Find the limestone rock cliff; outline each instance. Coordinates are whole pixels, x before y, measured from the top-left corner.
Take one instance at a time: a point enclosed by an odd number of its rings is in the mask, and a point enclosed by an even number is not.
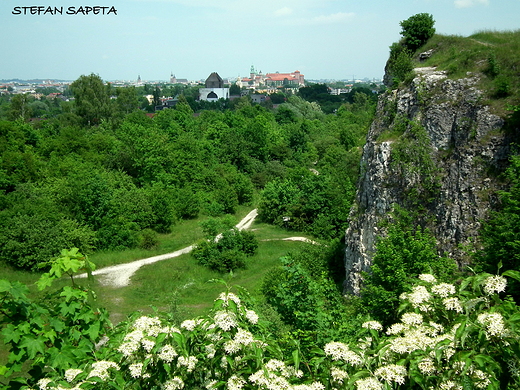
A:
[[[467,261],[461,246],[477,242],[480,225],[496,198],[495,193],[500,186],[495,173],[502,170],[507,163],[509,148],[509,141],[502,130],[505,121],[491,113],[489,107],[482,103],[483,93],[477,89],[478,75],[469,75],[463,79],[453,80],[432,68],[416,68],[416,78],[405,88],[386,92],[379,100],[376,117],[370,129],[363,151],[361,166],[362,173],[358,185],[355,205],[350,214],[350,225],[346,233],[345,265],[346,269],[345,292],[358,293],[361,285],[361,271],[369,271],[377,239],[383,235],[382,222],[389,214],[395,204],[409,208],[414,207],[425,215],[424,221],[436,237],[439,254],[449,256],[462,265]],[[410,142],[402,144],[405,139]]]

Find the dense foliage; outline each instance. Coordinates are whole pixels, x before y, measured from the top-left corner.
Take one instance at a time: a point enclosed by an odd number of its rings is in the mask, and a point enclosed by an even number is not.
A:
[[[431,14],[421,13],[412,16],[406,20],[400,22],[402,29],[401,34],[404,39],[404,43],[407,48],[413,52],[423,45],[434,35],[435,31],[434,26],[435,22]]]
[[[289,214],[295,223],[288,227],[307,231],[318,236],[333,237],[343,230],[357,175],[360,150],[373,113],[374,101],[358,91],[354,104],[346,103],[335,114],[325,115],[318,104],[294,95],[273,111],[242,98],[234,103],[234,109],[206,111],[196,115],[186,100],[181,98],[175,108],[162,110],[152,117],[137,109],[138,102],[135,87],[113,89],[96,75],[82,76],[70,86],[75,100],[63,103],[54,111],[48,111],[43,120],[28,123],[30,104],[26,95],[14,95],[0,123],[0,260],[20,268],[37,270],[38,264],[58,255],[61,247],[78,247],[82,252],[133,247],[151,248],[157,243],[156,234],[168,233],[176,221],[204,215],[215,218],[234,213],[239,205],[253,204],[255,193],[267,188],[266,196],[287,180],[302,188],[302,196],[293,200],[296,208]],[[281,209],[265,220],[285,217],[286,210]],[[261,198],[262,205],[270,202]]]
[[[501,296],[507,284],[506,276],[520,279],[519,272],[509,271],[502,276],[483,274],[470,277],[457,284],[441,283],[431,274],[421,274],[400,297],[399,321],[387,327],[373,320],[363,322],[353,337],[314,342],[313,349],[301,349],[298,341],[277,338],[271,333],[269,323],[258,315],[249,299],[242,300],[228,289],[217,298],[210,315],[176,324],[163,315],[144,316],[139,313],[114,328],[104,328],[93,307],[76,302],[82,290],[64,288],[61,301],[38,305],[28,302],[20,292],[20,288],[3,281],[0,285],[0,297],[3,303],[0,322],[8,324],[3,333],[13,346],[12,358],[7,366],[0,367],[1,374],[8,377],[20,369],[20,356],[25,356],[27,364],[33,367],[33,374],[30,378],[18,377],[8,384],[12,387],[50,389],[94,388],[115,389],[174,389],[193,388],[220,389],[279,388],[299,390],[412,388],[417,389],[499,389],[516,388],[520,383],[520,311],[512,301]],[[75,336],[77,327],[59,326],[60,335],[39,328],[50,325],[37,316],[53,307],[61,309],[61,316],[50,321],[52,332],[65,319],[82,313],[80,317],[87,327],[78,335],[90,335],[90,339]],[[57,346],[69,338],[86,346],[97,341],[97,345],[65,355]],[[24,328],[15,328],[10,323],[13,313],[29,321]],[[106,332],[101,341],[101,328]]]

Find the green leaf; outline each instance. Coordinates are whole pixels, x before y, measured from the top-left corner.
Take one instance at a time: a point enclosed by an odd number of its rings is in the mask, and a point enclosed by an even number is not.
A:
[[[505,276],[510,277],[520,282],[520,271],[512,270],[508,270],[503,273],[502,276]]]
[[[61,349],[53,348],[49,349],[48,352],[51,356],[49,360],[51,367],[58,369],[66,369],[77,364],[74,358],[74,354],[71,352],[70,347],[67,348],[59,348]]]
[[[15,343],[15,344],[19,342],[21,337],[23,333],[20,329],[12,324],[8,324],[2,331],[2,335],[4,336],[4,341],[6,344],[11,342]]]
[[[45,345],[44,341],[42,337],[37,337],[37,338],[26,336],[22,341],[19,346],[20,348],[28,350],[27,351],[29,359],[34,359],[34,358],[38,353],[43,354]]]
[[[2,279],[0,281],[0,292],[8,292],[11,288],[11,283],[9,281]]]

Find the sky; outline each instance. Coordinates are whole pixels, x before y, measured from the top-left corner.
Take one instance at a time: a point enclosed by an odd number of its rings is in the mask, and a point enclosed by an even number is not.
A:
[[[467,36],[482,30],[520,30],[520,0],[240,0],[98,0],[94,2],[75,0],[0,0],[0,79],[52,79],[75,80],[80,76],[95,73],[106,81],[123,80],[169,80],[170,74],[190,80],[206,79],[212,71],[223,77],[248,77],[251,66],[264,73],[300,71],[308,79],[381,79],[389,52],[389,46],[400,39],[400,22],[417,13],[433,14],[436,31],[441,34]],[[95,6],[116,8],[117,13],[104,14],[66,14],[70,7],[76,12],[82,7]],[[63,8],[62,14],[24,14],[23,7],[35,6]]]

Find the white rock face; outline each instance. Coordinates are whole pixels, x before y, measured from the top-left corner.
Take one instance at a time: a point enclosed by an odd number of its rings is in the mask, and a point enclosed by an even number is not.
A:
[[[361,175],[357,190],[356,203],[350,214],[350,225],[346,232],[346,247],[345,256],[346,278],[343,289],[348,293],[359,293],[362,281],[361,271],[369,272],[377,239],[385,235],[380,225],[395,204],[405,206],[405,192],[418,185],[420,178],[412,173],[405,177],[392,164],[392,146],[398,139],[382,142],[377,138],[386,130],[392,130],[397,124],[396,118],[405,118],[421,125],[426,131],[430,145],[430,156],[439,171],[439,187],[434,196],[424,207],[433,222],[428,225],[437,240],[439,254],[453,257],[461,266],[467,261],[460,245],[470,244],[476,240],[481,221],[486,218],[488,210],[496,199],[493,195],[498,186],[496,179],[490,172],[502,170],[506,165],[510,142],[502,129],[504,122],[501,118],[490,113],[489,108],[482,103],[482,92],[475,87],[478,79],[472,76],[458,80],[449,80],[443,72],[438,72],[433,68],[417,68],[417,76],[407,89],[390,91],[380,97],[376,116],[368,135],[361,162]]]

